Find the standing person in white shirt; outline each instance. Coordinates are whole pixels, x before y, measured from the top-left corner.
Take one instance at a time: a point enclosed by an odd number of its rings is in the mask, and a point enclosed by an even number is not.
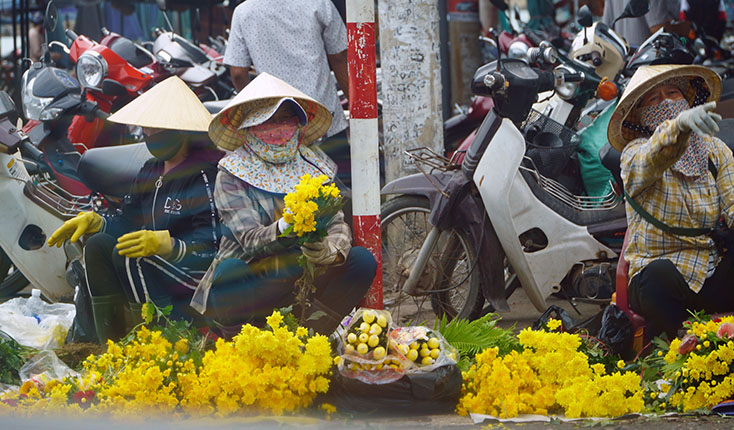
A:
[[[336,82],[346,95],[348,90],[347,55],[347,35],[345,25],[331,0],[248,0],[236,7],[233,15],[229,40],[224,59],[224,63],[230,66],[230,71],[235,88],[239,91],[248,84],[250,71],[265,72],[283,80],[327,107],[332,114],[332,124],[320,146],[338,165],[338,178],[347,185],[351,185],[349,146],[347,138],[347,121],[337,93]],[[333,70],[336,80],[330,75]]]

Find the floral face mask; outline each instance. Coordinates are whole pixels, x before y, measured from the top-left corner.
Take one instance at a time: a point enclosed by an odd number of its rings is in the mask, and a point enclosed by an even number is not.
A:
[[[272,145],[283,145],[290,141],[290,140],[299,129],[299,122],[297,117],[293,116],[282,120],[269,120],[263,123],[250,128],[250,133],[263,142]]]
[[[656,105],[644,107],[641,108],[640,119],[640,124],[647,127],[651,130],[654,131],[662,122],[676,118],[680,113],[690,108],[687,100],[683,99],[677,100],[666,99]]]
[[[286,140],[283,140],[288,133],[279,133],[280,139],[276,141],[279,143],[272,144],[260,138],[254,131],[254,126],[246,135],[246,143],[258,157],[265,161],[276,164],[282,164],[292,160],[297,156],[300,139],[300,131],[297,126],[294,131],[290,133],[290,137]],[[270,138],[266,137],[269,141],[274,142],[271,134]]]

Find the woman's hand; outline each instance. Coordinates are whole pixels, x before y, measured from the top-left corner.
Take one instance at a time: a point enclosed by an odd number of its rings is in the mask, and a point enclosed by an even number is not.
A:
[[[326,238],[318,242],[312,242],[304,244],[301,248],[302,253],[309,261],[315,265],[321,265],[323,266],[332,264],[336,262],[339,254],[335,246],[330,243],[327,238]]]
[[[713,135],[719,131],[718,123],[722,118],[719,114],[712,112],[716,107],[716,102],[710,102],[681,112],[677,118],[678,129],[683,132],[688,132],[692,131],[702,136],[707,135]]]

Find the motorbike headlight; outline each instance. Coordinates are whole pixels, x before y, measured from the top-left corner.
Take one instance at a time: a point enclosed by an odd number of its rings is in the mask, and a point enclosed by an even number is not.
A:
[[[529,47],[527,44],[521,41],[515,41],[510,44],[507,55],[509,58],[524,59],[526,58]]]
[[[579,81],[568,82],[563,79],[563,75],[566,73],[574,73],[575,71],[569,68],[562,66],[560,66],[555,69],[555,73],[557,78],[556,86],[555,90],[559,97],[565,100],[573,98],[577,93],[579,86]]]
[[[41,120],[41,114],[45,107],[52,102],[53,98],[49,97],[38,97],[33,94],[33,90],[36,80],[36,76],[31,77],[30,74],[31,70],[29,69],[24,73],[21,85],[22,91],[21,95],[22,99],[23,111],[26,120]]]
[[[173,59],[172,58],[171,54],[164,50],[159,50],[157,53],[158,56],[165,62],[169,62]]]
[[[107,62],[102,56],[102,55],[94,51],[87,51],[79,57],[76,66],[76,70],[77,78],[83,87],[90,87],[99,88],[102,81],[107,74],[108,70],[108,66]]]

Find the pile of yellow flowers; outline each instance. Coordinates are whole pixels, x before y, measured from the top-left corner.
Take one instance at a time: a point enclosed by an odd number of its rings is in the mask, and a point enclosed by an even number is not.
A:
[[[667,344],[663,342],[657,342],[658,349],[653,353],[648,361],[656,371],[659,378],[665,382],[650,390],[650,397],[654,406],[659,409],[673,409],[684,412],[702,409],[709,409],[721,402],[732,399],[734,395],[734,376],[731,371],[734,360],[734,317],[729,316],[718,319],[695,320],[687,322],[687,335],[681,339],[677,338]]]
[[[522,352],[513,351],[501,357],[497,348],[488,348],[476,356],[476,363],[463,373],[464,381],[462,396],[457,407],[458,414],[466,415],[470,412],[505,418],[515,417],[521,414],[536,414],[563,413],[568,417],[613,417],[644,410],[645,405],[639,375],[631,372],[615,372],[608,375],[603,364],[590,364],[588,356],[579,350],[582,340],[578,335],[558,332],[536,331],[525,329],[517,336],[523,348]]]
[[[300,183],[295,186],[295,191],[287,194],[284,198],[285,208],[283,215],[284,221],[292,225],[284,234],[293,233],[300,237],[307,233],[314,232],[318,229],[318,218],[325,218],[327,222],[342,207],[340,191],[334,184],[324,185],[329,179],[325,174],[316,177],[306,174],[301,179]]]
[[[0,413],[25,414],[77,412],[130,416],[143,414],[210,415],[225,416],[237,413],[275,413],[292,412],[311,405],[316,395],[328,391],[330,370],[332,365],[331,348],[327,338],[321,335],[309,336],[306,328],[298,327],[294,334],[284,325],[281,313],[275,310],[267,320],[268,329],[260,329],[248,324],[231,341],[217,340],[215,347],[201,355],[201,350],[184,338],[172,343],[163,336],[161,331],[152,331],[143,326],[128,343],[108,341],[106,353],[86,358],[81,377],[68,377],[61,381],[30,380],[23,385],[18,393],[0,394]]]

